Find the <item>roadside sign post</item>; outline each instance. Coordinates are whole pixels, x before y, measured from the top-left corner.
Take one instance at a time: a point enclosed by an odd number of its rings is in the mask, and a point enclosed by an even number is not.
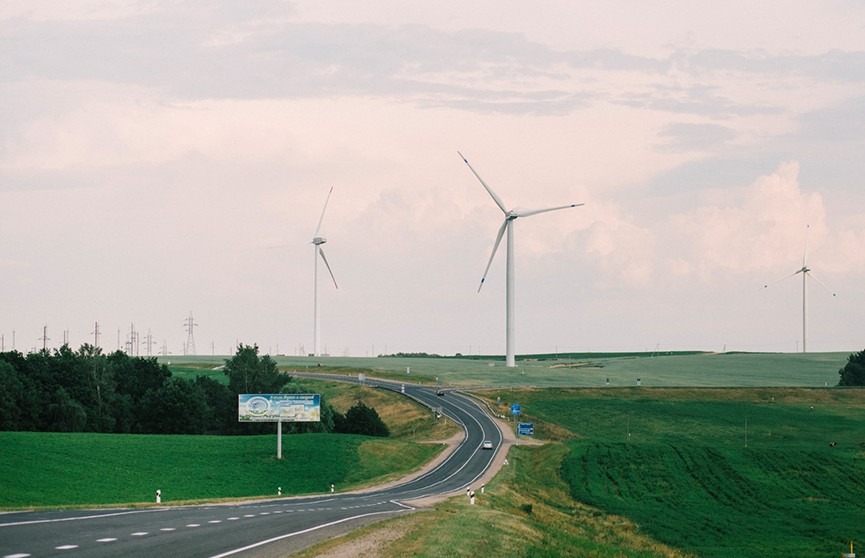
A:
[[[320,422],[320,394],[238,394],[238,422],[277,422],[277,458],[282,460],[282,422]]]
[[[534,436],[534,427],[533,423],[517,423],[517,435],[522,436]]]

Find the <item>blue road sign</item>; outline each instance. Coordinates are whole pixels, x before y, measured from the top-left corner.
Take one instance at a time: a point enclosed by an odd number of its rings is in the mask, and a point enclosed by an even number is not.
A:
[[[523,436],[534,436],[534,427],[533,423],[517,423],[517,434]]]
[[[513,415],[517,415],[521,414],[521,411],[520,404],[515,403],[511,405],[511,414]]]

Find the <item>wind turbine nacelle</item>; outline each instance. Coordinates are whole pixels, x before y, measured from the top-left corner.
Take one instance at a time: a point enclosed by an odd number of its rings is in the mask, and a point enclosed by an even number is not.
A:
[[[313,238],[312,243],[315,245],[320,245],[326,243],[326,238],[322,237],[317,237]]]

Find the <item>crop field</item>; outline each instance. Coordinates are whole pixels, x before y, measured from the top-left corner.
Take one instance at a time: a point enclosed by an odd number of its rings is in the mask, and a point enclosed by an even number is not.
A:
[[[846,364],[849,353],[706,353],[622,355],[611,354],[581,355],[577,358],[519,361],[517,368],[506,368],[502,360],[439,358],[284,357],[273,357],[281,369],[309,372],[320,371],[339,371],[356,374],[361,371],[392,379],[431,384],[440,382],[444,385],[482,387],[599,387],[609,385],[613,387],[636,386],[638,379],[643,387],[748,387],[781,386],[821,387],[837,385],[839,377],[838,371]],[[171,369],[184,372],[201,370],[216,378],[222,377],[222,372],[214,369],[225,363],[225,356],[173,356],[158,358],[161,363],[171,362]]]
[[[534,423],[538,436],[569,438],[564,442],[570,451],[562,460],[561,473],[575,499],[609,513],[628,517],[656,540],[701,556],[720,557],[774,555],[795,556],[827,556],[844,548],[848,540],[865,540],[865,404],[865,389],[656,389],[628,388],[512,391],[491,392],[492,398],[501,397],[503,404],[518,398],[525,420]]]

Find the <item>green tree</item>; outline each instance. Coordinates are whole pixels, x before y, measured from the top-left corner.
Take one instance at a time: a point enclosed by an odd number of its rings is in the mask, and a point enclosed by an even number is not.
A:
[[[849,355],[847,364],[839,370],[840,379],[838,385],[841,386],[865,386],[865,349],[863,351]]]
[[[390,435],[389,430],[374,408],[366,406],[363,402],[359,402],[347,410],[344,416],[335,413],[336,432],[348,434],[357,434],[371,436],[386,437]]]
[[[62,387],[57,387],[50,402],[46,408],[46,413],[47,423],[44,430],[60,432],[80,432],[84,431],[87,423],[87,414],[83,405],[72,398],[66,390]]]
[[[208,426],[208,420],[212,412],[207,404],[205,392],[192,381],[181,378],[172,378],[161,387],[147,392],[141,402],[141,407],[144,411],[141,422],[141,430],[146,433],[173,434],[203,434]]]
[[[283,426],[283,432],[294,434],[313,432],[320,433],[330,433],[334,432],[334,416],[335,412],[330,404],[326,401],[326,397],[320,393],[320,420],[317,422],[308,422],[286,423]],[[313,394],[318,393],[318,390],[313,389],[293,377],[281,388],[281,393],[288,394]]]
[[[226,360],[224,372],[229,378],[228,388],[233,394],[266,393],[279,393],[281,389],[289,380],[289,376],[279,372],[275,361],[267,355],[259,357],[259,349],[257,345],[249,346],[241,344],[232,358]]]
[[[24,398],[24,385],[10,362],[0,358],[0,430],[23,430],[24,423],[22,414],[20,404]]]

